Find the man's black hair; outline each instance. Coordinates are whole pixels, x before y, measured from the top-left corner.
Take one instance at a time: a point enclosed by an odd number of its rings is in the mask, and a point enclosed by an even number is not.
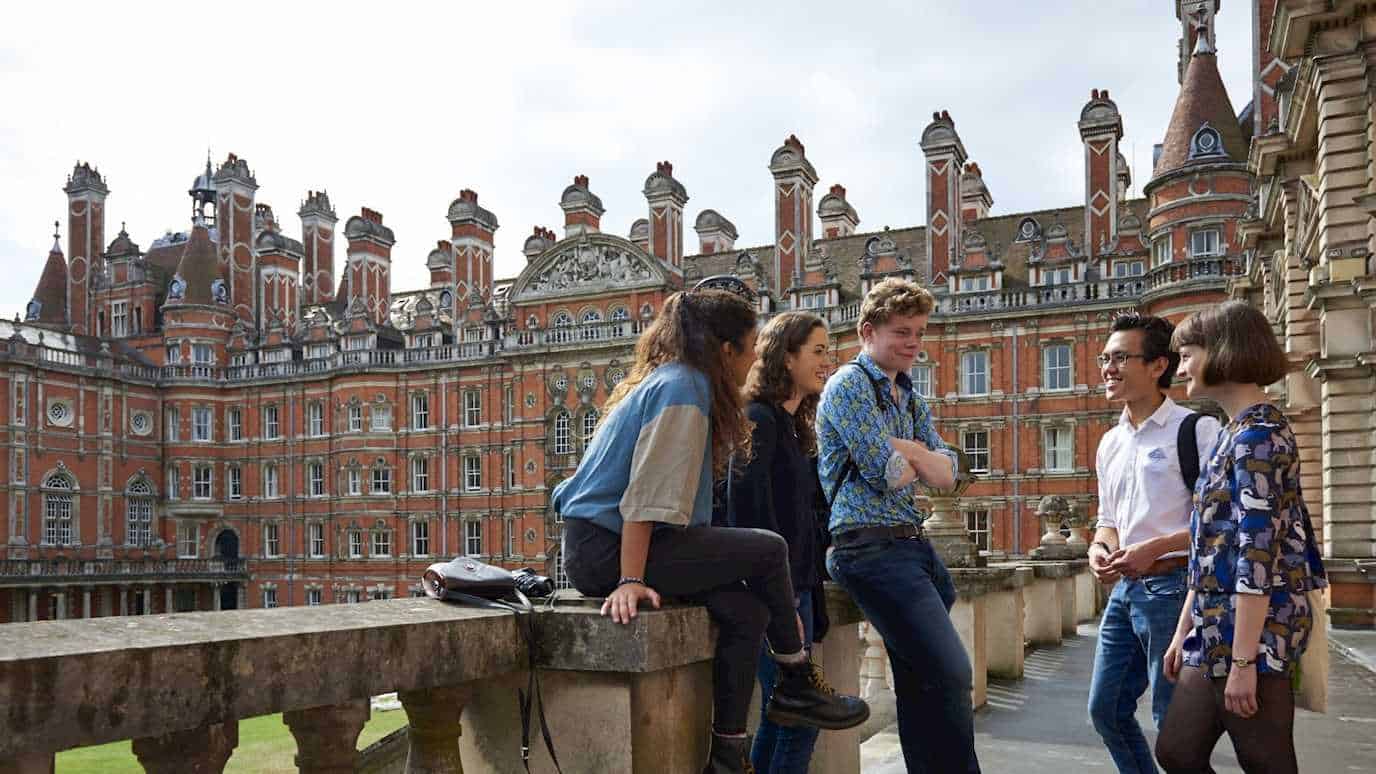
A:
[[[1179,354],[1171,349],[1171,338],[1175,327],[1166,319],[1159,317],[1134,313],[1118,315],[1112,324],[1110,333],[1137,330],[1142,332],[1143,363],[1147,364],[1159,358],[1166,358],[1168,367],[1158,379],[1158,387],[1164,391],[1170,388],[1179,362]]]

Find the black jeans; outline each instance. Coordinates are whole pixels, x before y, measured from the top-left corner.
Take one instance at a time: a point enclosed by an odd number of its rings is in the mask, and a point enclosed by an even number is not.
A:
[[[790,654],[802,650],[789,568],[787,543],[778,534],[763,530],[705,526],[656,529],[651,539],[644,576],[646,583],[660,594],[702,603],[719,628],[714,665],[714,728],[721,733],[744,733],[762,640],[766,633],[775,652]],[[614,590],[620,575],[620,535],[578,518],[564,521],[563,550],[565,572],[576,589],[589,596],[606,596]]]

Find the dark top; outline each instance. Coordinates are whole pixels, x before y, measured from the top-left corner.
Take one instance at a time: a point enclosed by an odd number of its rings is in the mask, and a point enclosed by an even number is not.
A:
[[[788,544],[792,579],[795,592],[810,590],[818,583],[818,517],[815,509],[819,489],[815,461],[803,453],[794,428],[794,418],[781,406],[752,401],[747,408],[748,417],[755,423],[752,439],[753,458],[731,485],[731,501],[726,520],[728,526],[767,529],[782,535]]]

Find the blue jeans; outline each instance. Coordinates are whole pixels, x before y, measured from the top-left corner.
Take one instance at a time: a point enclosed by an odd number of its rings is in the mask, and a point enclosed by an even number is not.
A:
[[[1100,625],[1088,705],[1089,715],[1119,771],[1125,774],[1154,774],[1157,770],[1150,747],[1135,717],[1138,700],[1150,683],[1152,690],[1152,712],[1156,727],[1160,728],[1173,692],[1173,686],[1163,675],[1162,660],[1176,629],[1186,593],[1186,569],[1167,574],[1136,579],[1123,578],[1116,584],[1109,599]]]
[[[819,729],[808,726],[778,726],[767,719],[767,708],[777,676],[777,664],[766,644],[761,654],[757,672],[761,693],[761,720],[755,736],[751,756],[751,763],[758,774],[806,774]],[[811,590],[799,591],[797,610],[804,627],[804,646],[810,648],[813,635],[813,603]]]
[[[975,751],[972,701],[972,667],[948,613],[956,599],[956,590],[947,569],[926,540],[888,539],[831,549],[826,562],[832,578],[846,590],[884,641],[894,677],[898,730],[906,766],[909,774],[977,774],[980,770]]]

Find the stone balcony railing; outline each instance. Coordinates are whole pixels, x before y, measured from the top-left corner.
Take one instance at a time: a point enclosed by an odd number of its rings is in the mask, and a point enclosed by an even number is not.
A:
[[[248,578],[246,560],[217,558],[213,559],[136,559],[120,560],[54,559],[0,560],[0,585],[8,586],[25,585],[45,586],[62,585],[87,585],[100,582],[115,582],[157,579],[198,580],[243,580]]]
[[[357,738],[370,713],[369,696],[397,691],[411,725],[405,736],[407,772],[516,772],[521,771],[516,691],[525,686],[528,655],[513,615],[419,599],[377,601],[357,605],[66,620],[0,625],[0,774],[50,772],[55,751],[127,739],[147,772],[220,772],[237,742],[239,719],[280,712],[298,744],[297,766],[304,772],[351,772],[358,765]],[[560,760],[566,772],[697,772],[705,758],[710,728],[712,629],[701,607],[676,606],[644,611],[629,627],[614,624],[586,602],[572,601],[535,614],[545,710]],[[952,571],[961,595],[951,614],[974,665],[976,706],[983,705],[987,675],[1020,678],[1025,645],[1057,642],[1097,610],[1099,594],[1082,561],[1009,564]],[[827,601],[834,627],[814,655],[835,688],[881,701],[889,685],[881,646],[840,589],[830,588]],[[863,728],[823,733],[813,760],[813,772],[857,773]],[[545,751],[535,744],[532,771],[553,771]]]

